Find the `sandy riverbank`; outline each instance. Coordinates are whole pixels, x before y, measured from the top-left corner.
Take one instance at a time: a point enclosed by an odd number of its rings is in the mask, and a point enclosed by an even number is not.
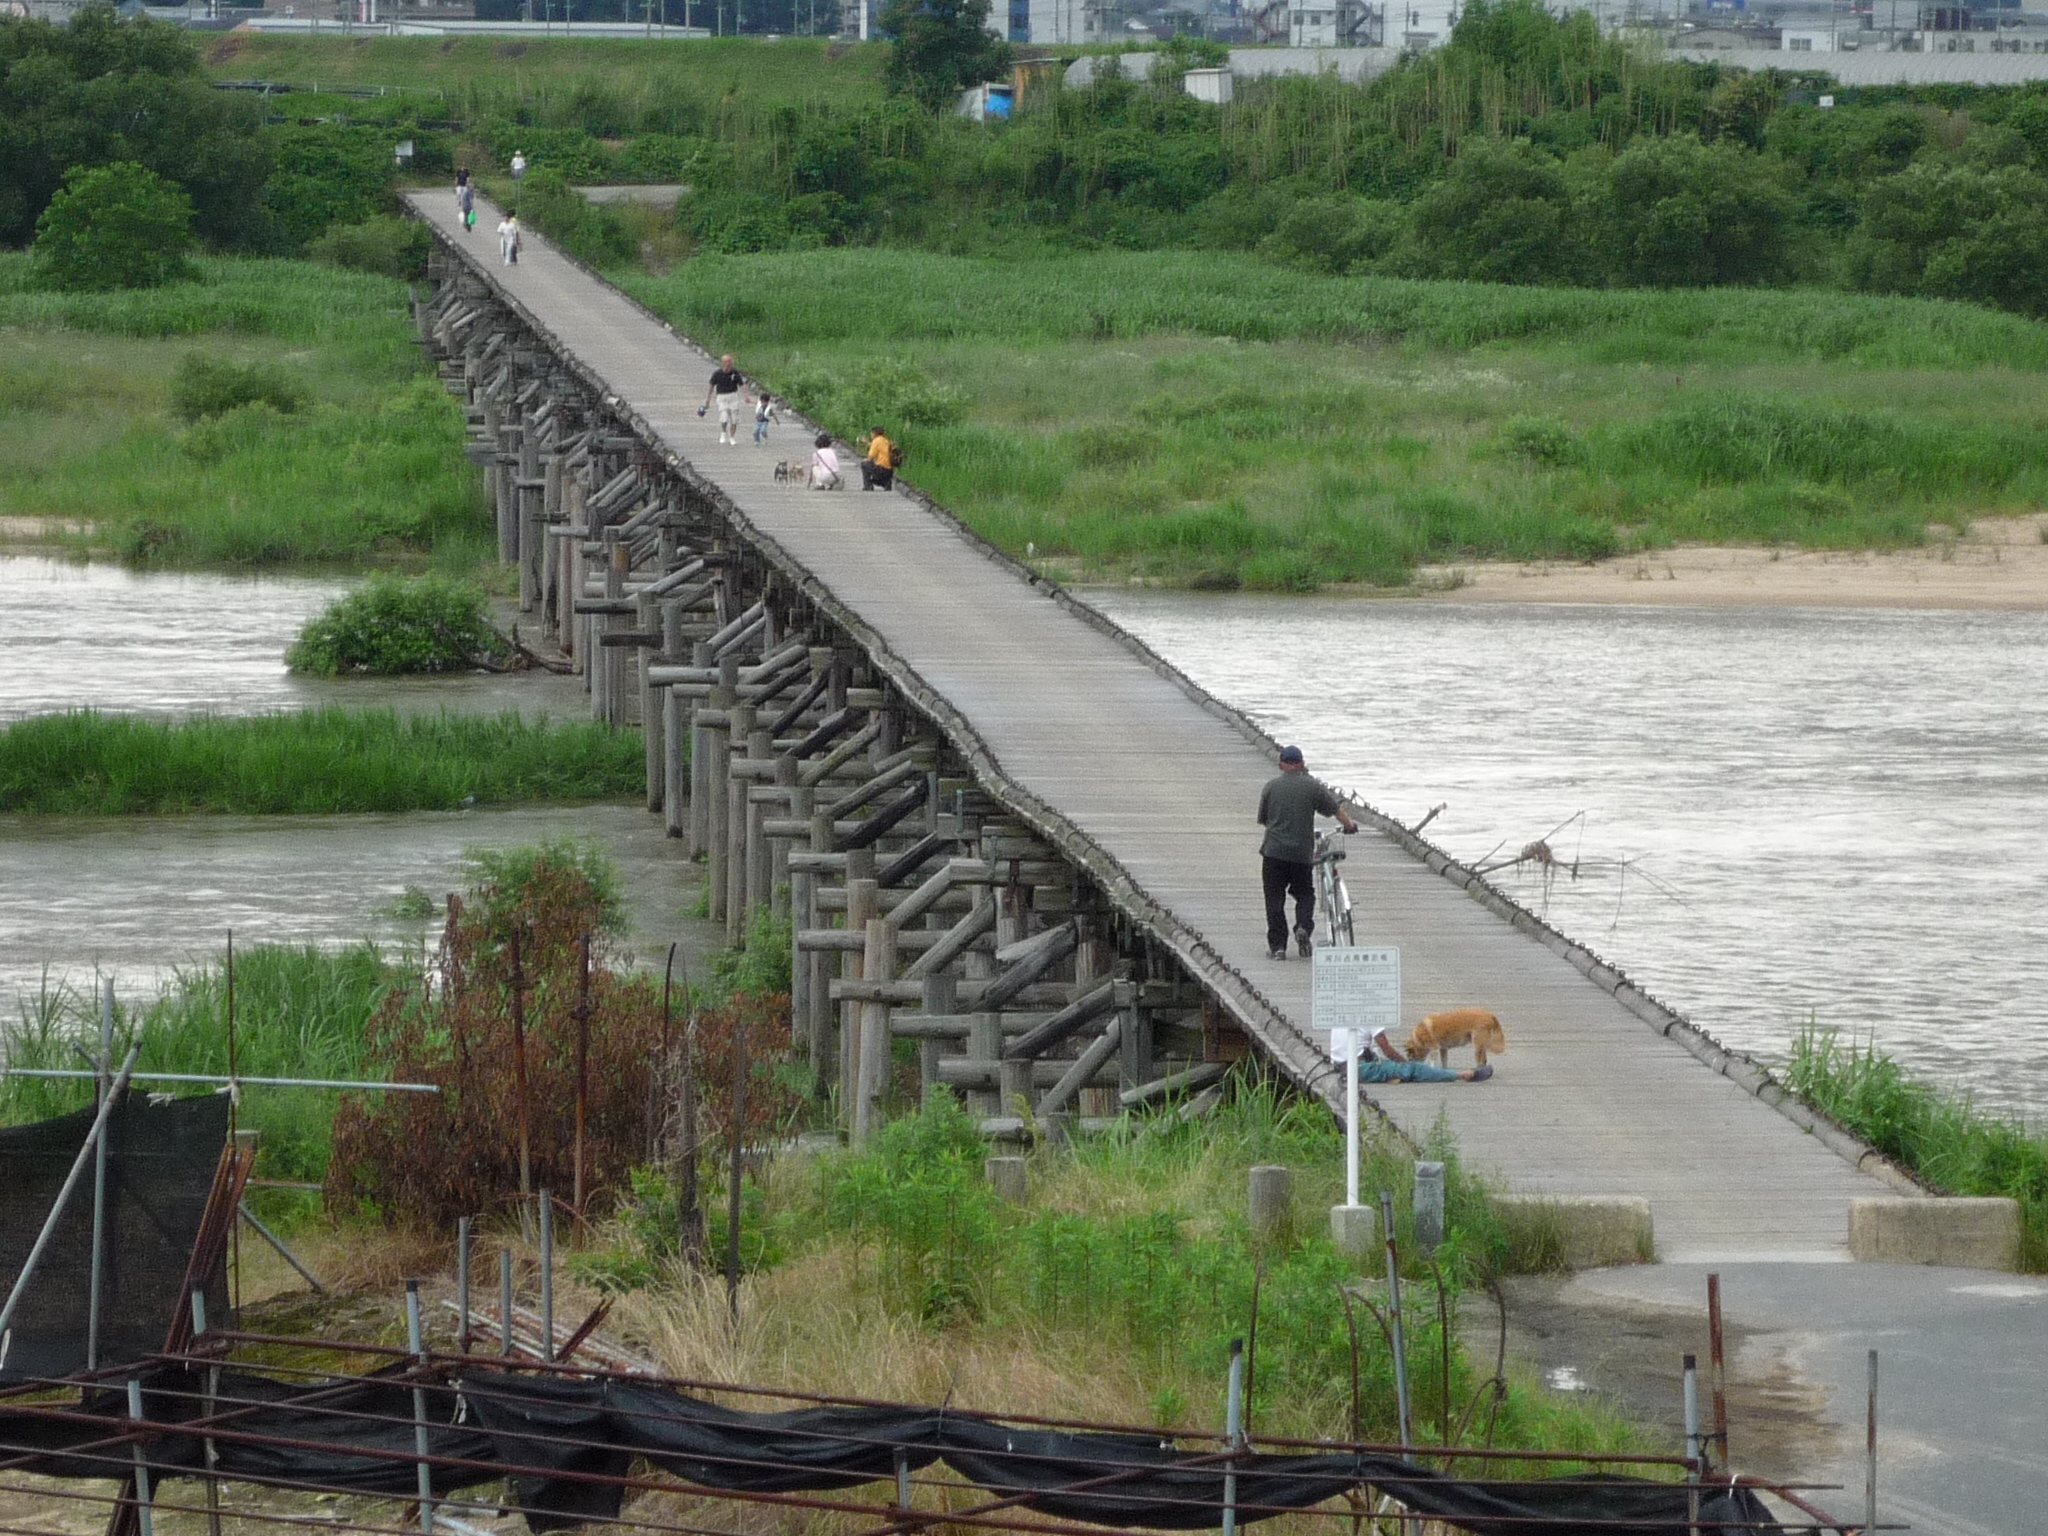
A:
[[[1634,605],[2048,610],[2048,514],[1978,521],[1962,538],[1944,534],[1920,549],[1891,552],[1833,552],[1745,547],[1689,546],[1585,564],[1495,562],[1423,568],[1414,590],[1436,600],[1459,602],[1531,602]]]

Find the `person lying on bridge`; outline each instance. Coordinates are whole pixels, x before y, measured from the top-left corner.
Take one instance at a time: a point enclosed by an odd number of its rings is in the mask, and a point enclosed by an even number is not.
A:
[[[1300,955],[1312,955],[1315,895],[1313,881],[1314,825],[1317,814],[1337,818],[1347,834],[1357,831],[1355,822],[1329,789],[1307,773],[1301,748],[1289,745],[1279,754],[1279,774],[1267,782],[1259,800],[1257,821],[1267,829],[1261,848],[1269,959],[1287,959],[1286,899],[1291,893],[1295,902],[1295,935]]]
[[[1488,1080],[1494,1073],[1490,1063],[1467,1069],[1450,1069],[1408,1059],[1394,1045],[1386,1031],[1380,1030],[1372,1036],[1371,1047],[1362,1053],[1359,1065],[1360,1083],[1415,1082],[1480,1082]]]

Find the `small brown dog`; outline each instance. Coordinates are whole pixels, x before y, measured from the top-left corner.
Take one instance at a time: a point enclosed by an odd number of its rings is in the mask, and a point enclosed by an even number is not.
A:
[[[1487,1065],[1489,1052],[1504,1052],[1506,1044],[1503,1028],[1494,1013],[1466,1007],[1426,1016],[1409,1036],[1402,1049],[1410,1061],[1422,1061],[1434,1050],[1440,1066],[1447,1065],[1448,1048],[1469,1043],[1473,1048],[1476,1065]]]

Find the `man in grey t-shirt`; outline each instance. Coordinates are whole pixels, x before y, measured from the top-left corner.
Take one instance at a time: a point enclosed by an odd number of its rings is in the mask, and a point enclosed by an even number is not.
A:
[[[1257,821],[1267,829],[1261,848],[1269,959],[1287,959],[1286,898],[1292,894],[1296,909],[1295,936],[1301,956],[1313,954],[1314,895],[1313,870],[1315,817],[1319,814],[1336,818],[1348,834],[1356,831],[1356,824],[1329,789],[1307,773],[1301,748],[1288,745],[1279,756],[1280,773],[1266,783],[1259,800]]]

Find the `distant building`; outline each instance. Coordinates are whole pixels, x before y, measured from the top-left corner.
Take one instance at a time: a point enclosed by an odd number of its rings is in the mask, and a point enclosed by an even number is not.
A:
[[[1837,52],[1838,34],[1832,30],[1787,30],[1780,33],[1780,51],[1828,53]]]
[[[1362,0],[1297,0],[1288,7],[1288,45],[1299,48],[1375,47],[1383,44],[1385,7]]]

